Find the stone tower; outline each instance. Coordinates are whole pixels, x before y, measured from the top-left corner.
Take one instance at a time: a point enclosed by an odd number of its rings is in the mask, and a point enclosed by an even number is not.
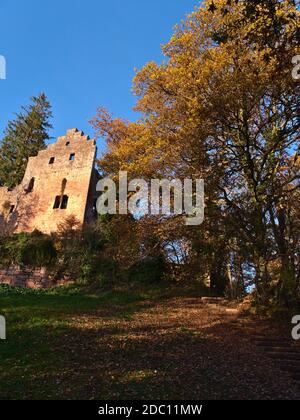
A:
[[[94,213],[94,206],[98,174],[95,169],[96,147],[95,141],[90,139],[77,129],[72,129],[67,131],[66,135],[58,138],[56,143],[50,145],[44,150],[40,151],[38,155],[29,159],[24,178],[21,184],[11,191],[4,187],[0,188],[0,230],[8,233],[15,232],[31,232],[36,229],[46,233],[55,232],[59,224],[73,215],[81,225],[92,220]]]

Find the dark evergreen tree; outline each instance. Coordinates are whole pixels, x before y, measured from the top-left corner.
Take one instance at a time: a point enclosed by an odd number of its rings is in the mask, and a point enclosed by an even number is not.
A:
[[[46,147],[45,141],[50,138],[48,130],[52,127],[49,119],[52,117],[51,106],[45,94],[41,93],[36,97],[31,97],[31,104],[22,108],[21,112],[17,114],[15,119],[9,122],[5,131],[3,139],[0,146],[0,186],[5,186],[12,189],[22,181],[26,168],[29,156],[36,156],[38,152]]]

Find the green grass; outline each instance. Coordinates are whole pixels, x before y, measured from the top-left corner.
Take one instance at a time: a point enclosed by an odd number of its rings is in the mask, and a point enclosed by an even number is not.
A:
[[[139,371],[133,374],[130,368],[121,372],[122,360],[128,350],[133,367],[140,356],[134,349],[130,348],[130,329],[135,318],[139,316],[139,312],[148,313],[155,304],[171,297],[177,296],[179,292],[178,288],[172,289],[166,285],[162,287],[133,287],[129,290],[97,291],[91,292],[75,286],[64,287],[48,290],[33,290],[22,288],[12,288],[0,285],[0,315],[6,316],[7,328],[7,340],[0,340],[0,400],[9,399],[87,399],[91,398],[104,399],[113,399],[121,396],[126,378],[133,376],[132,383],[137,378],[139,392],[143,395],[143,382],[146,385],[156,373]],[[180,294],[191,295],[191,290],[180,290]],[[129,342],[129,350],[125,348]],[[199,295],[199,290],[194,292]]]
[[[58,343],[68,340],[77,317],[99,311],[103,312],[102,317],[130,318],[130,311],[133,305],[146,299],[147,295],[142,293],[106,292],[97,295],[85,293],[78,288],[73,287],[48,290],[35,291],[27,289],[12,289],[8,287],[0,287],[0,314],[6,316],[7,328],[7,341],[0,341],[0,399],[21,398],[55,398],[57,394],[57,388],[51,379],[65,370],[69,363],[69,355],[59,351]],[[111,308],[115,308],[112,314]]]

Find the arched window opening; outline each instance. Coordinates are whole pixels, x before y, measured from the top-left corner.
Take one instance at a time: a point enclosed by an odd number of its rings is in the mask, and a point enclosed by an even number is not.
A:
[[[54,204],[53,209],[59,209],[63,210],[67,209],[68,205],[69,197],[67,195],[63,195],[61,196],[57,196],[56,195]]]
[[[53,209],[58,209],[60,208],[61,196],[57,196],[56,195],[55,200],[54,204]]]
[[[62,181],[60,195],[57,195],[54,202],[53,209],[59,209],[63,210],[67,209],[68,205],[69,197],[65,193],[66,188],[67,184],[67,180],[65,177]]]
[[[67,209],[69,197],[67,195],[63,195],[61,202],[61,207],[59,208],[63,209]]]

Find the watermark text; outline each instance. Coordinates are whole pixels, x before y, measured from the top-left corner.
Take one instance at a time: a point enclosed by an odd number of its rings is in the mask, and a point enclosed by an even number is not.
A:
[[[185,221],[188,226],[194,226],[201,225],[204,220],[204,180],[200,179],[193,180],[188,178],[183,181],[176,179],[153,179],[149,182],[142,179],[134,179],[128,183],[128,173],[120,170],[118,186],[113,179],[107,178],[99,181],[97,185],[97,192],[101,193],[97,201],[97,210],[100,215],[104,215],[108,214],[113,215],[119,214],[124,215],[131,214],[135,216],[158,215],[172,216],[173,215],[185,215]]]
[[[292,338],[297,341],[298,340],[300,340],[300,315],[296,315],[298,316],[294,316],[292,320],[292,324],[296,326],[292,329]]]
[[[0,80],[5,80],[6,78],[6,60],[4,56],[0,55]]]
[[[292,71],[292,76],[294,80],[300,80],[300,55],[295,55],[292,60],[292,64],[294,64],[294,67]]]
[[[0,315],[0,340],[5,340],[6,338],[6,322],[5,317]]]

